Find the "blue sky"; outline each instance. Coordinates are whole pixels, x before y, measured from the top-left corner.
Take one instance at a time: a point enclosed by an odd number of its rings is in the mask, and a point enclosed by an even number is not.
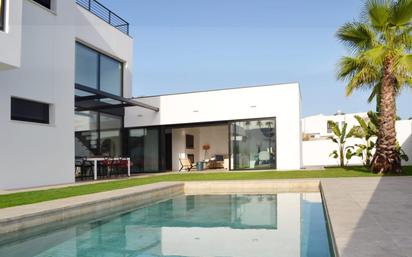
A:
[[[128,21],[131,25],[131,35],[134,39],[134,87],[133,91],[135,96],[215,89],[220,88],[291,82],[299,82],[302,90],[302,108],[303,116],[321,113],[332,114],[339,110],[346,112],[359,112],[374,109],[374,105],[368,105],[366,101],[368,95],[368,91],[358,92],[349,98],[344,96],[344,83],[336,80],[336,63],[347,51],[334,37],[337,28],[345,22],[359,18],[363,5],[361,0],[318,0],[314,1],[300,0],[283,1],[279,0],[101,0],[102,3]],[[412,90],[406,89],[398,99],[398,112],[402,118],[412,117]]]

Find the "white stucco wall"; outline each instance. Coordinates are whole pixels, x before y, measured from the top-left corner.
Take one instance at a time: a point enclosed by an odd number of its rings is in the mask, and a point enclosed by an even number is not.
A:
[[[305,167],[310,166],[335,166],[339,165],[339,160],[329,157],[330,153],[337,149],[337,145],[330,140],[314,140],[312,141],[303,141],[302,145],[303,153],[303,164]],[[412,165],[412,120],[402,120],[396,122],[397,139],[402,148],[409,157],[409,161],[407,162],[402,161],[404,165]],[[348,161],[348,165],[362,165],[363,163],[361,159],[354,156],[352,159]],[[346,146],[362,143],[364,142],[360,139],[350,138],[347,142]]]
[[[75,41],[79,40],[117,58],[126,62],[124,90],[129,97],[131,90],[132,39],[109,25],[77,5],[74,0],[56,1],[54,8],[55,12],[48,10],[29,0],[22,0],[22,27],[21,63],[19,68],[0,71],[0,141],[2,145],[0,149],[0,189],[21,188],[74,182],[74,87],[75,65]],[[51,104],[51,125],[44,125],[10,120],[10,100],[12,96]]]
[[[299,169],[301,166],[301,135],[300,112],[300,92],[298,83],[276,85],[220,90],[169,95],[139,98],[135,99],[161,108],[158,113],[138,107],[132,107],[126,108],[125,127],[140,127],[156,125],[162,125],[194,123],[261,118],[272,117],[276,117],[277,129],[277,165],[278,169]]]

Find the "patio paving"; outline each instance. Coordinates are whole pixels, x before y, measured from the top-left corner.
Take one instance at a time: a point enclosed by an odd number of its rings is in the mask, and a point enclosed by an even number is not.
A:
[[[322,179],[321,183],[335,239],[336,246],[340,257],[412,257],[412,177],[384,177],[382,178],[356,178]]]

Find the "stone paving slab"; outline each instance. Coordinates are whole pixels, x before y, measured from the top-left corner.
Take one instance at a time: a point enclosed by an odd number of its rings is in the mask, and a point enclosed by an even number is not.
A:
[[[381,178],[355,178],[321,179],[321,186],[325,202],[334,236],[336,246],[339,257],[412,257],[412,177],[385,177]]]

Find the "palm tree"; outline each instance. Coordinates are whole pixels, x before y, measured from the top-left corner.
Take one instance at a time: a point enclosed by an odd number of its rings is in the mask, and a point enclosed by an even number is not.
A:
[[[339,64],[338,78],[349,82],[346,87],[346,95],[351,95],[354,90],[366,88],[380,90],[377,94],[379,105],[379,129],[376,150],[371,162],[371,168],[373,172],[384,173],[392,172],[401,173],[401,167],[400,153],[397,149],[395,125],[396,115],[396,94],[405,86],[412,87],[412,0],[370,0],[366,2],[365,11],[365,21],[345,23],[337,32],[337,37],[350,48],[352,55],[343,57]]]

